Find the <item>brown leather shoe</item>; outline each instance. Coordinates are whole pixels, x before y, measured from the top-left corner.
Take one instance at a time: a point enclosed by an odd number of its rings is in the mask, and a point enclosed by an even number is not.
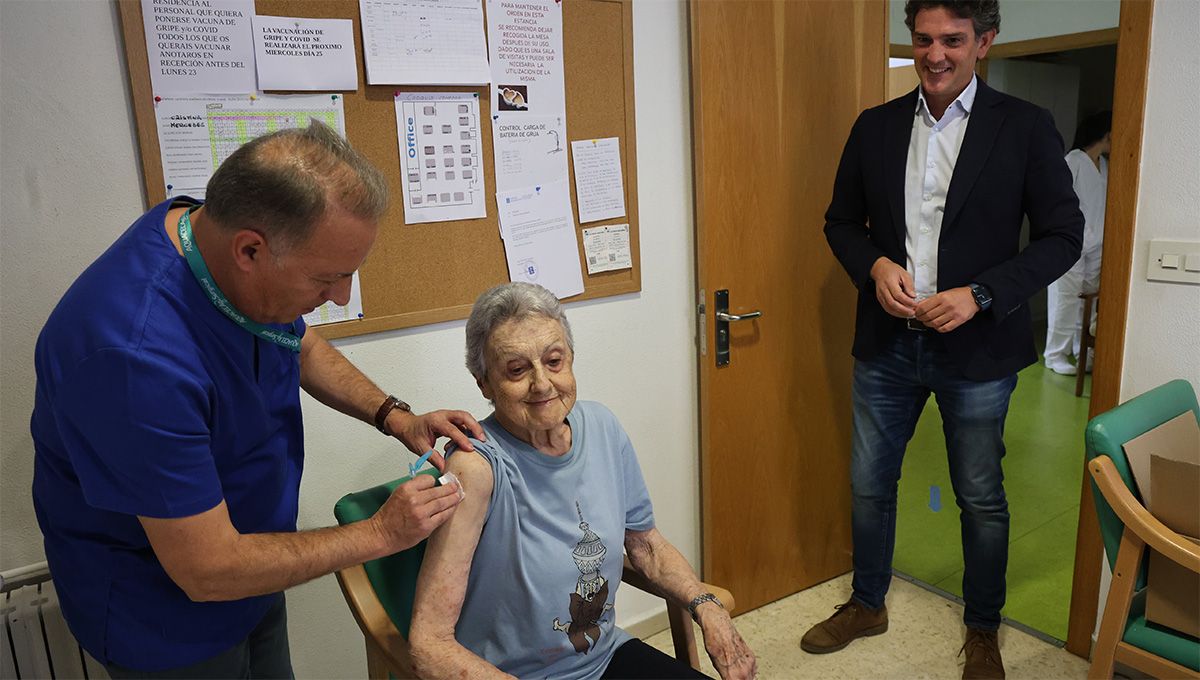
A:
[[[801,647],[805,652],[816,654],[831,653],[842,649],[856,638],[878,635],[888,631],[888,621],[886,605],[876,609],[870,609],[851,599],[847,603],[834,607],[837,611],[829,618],[813,626],[802,638]]]
[[[988,679],[1004,680],[1005,675],[998,643],[997,632],[968,628],[965,642],[959,653],[961,656],[965,651],[966,659],[962,676],[963,680]]]

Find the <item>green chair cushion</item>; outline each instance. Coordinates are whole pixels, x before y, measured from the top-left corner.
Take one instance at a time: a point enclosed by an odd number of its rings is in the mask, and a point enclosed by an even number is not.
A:
[[[1200,640],[1147,621],[1145,615],[1145,591],[1141,591],[1132,601],[1130,615],[1123,638],[1124,642],[1196,671],[1200,671]]]
[[[1109,456],[1125,484],[1140,501],[1141,497],[1122,447],[1125,443],[1190,410],[1200,423],[1200,407],[1190,382],[1180,379],[1166,383],[1092,419],[1085,429],[1085,447],[1088,462],[1100,454]],[[1103,540],[1110,569],[1114,567],[1124,526],[1092,481],[1092,489]],[[1143,562],[1135,588],[1144,588],[1146,571]]]
[[[1092,419],[1084,432],[1087,461],[1104,454],[1111,459],[1123,482],[1138,500],[1142,498],[1123,449],[1125,443],[1178,416],[1189,411],[1200,421],[1200,406],[1190,383],[1185,380],[1174,380],[1158,387]],[[1134,597],[1122,640],[1126,643],[1194,670],[1200,671],[1200,640],[1146,621],[1145,614],[1146,559],[1144,555],[1134,588],[1141,592]],[[1111,569],[1115,565],[1124,525],[1092,480],[1092,488],[1102,536]]]
[[[370,582],[385,610],[402,635],[407,639],[411,622],[416,583],[427,542],[422,541],[415,546],[402,552],[364,563],[364,567]],[[399,484],[408,481],[408,476],[382,485],[346,495],[335,504],[334,514],[339,524],[343,525],[363,520],[373,516]],[[438,475],[437,471],[432,468],[417,474]]]

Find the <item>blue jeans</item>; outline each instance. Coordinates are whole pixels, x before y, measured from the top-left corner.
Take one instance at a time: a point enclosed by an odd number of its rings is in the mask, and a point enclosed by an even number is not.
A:
[[[1009,516],[1001,463],[1005,450],[1002,434],[1009,401],[1017,381],[1016,375],[981,383],[964,378],[954,365],[937,333],[903,330],[886,351],[871,360],[855,362],[852,393],[854,421],[851,464],[853,557],[853,598],[871,609],[882,606],[891,580],[896,521],[897,489],[904,453],[929,394],[933,392],[943,419],[951,480],[959,508],[965,569],[963,580],[966,626],[988,630],[998,629],[1005,600],[1005,577],[1008,553]]]

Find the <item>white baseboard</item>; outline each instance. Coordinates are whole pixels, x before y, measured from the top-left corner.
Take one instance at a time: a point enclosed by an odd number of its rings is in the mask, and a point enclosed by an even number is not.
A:
[[[669,628],[669,619],[665,607],[664,607],[651,614],[622,628],[636,638],[644,640],[652,636]]]

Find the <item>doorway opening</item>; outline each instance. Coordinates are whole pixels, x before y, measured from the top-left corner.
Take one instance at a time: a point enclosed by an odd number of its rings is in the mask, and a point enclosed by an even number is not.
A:
[[[1082,434],[1088,418],[1091,392],[1090,366],[1083,366],[1084,378],[1077,393],[1076,376],[1057,373],[1040,361],[1018,373],[1018,385],[1012,397],[1006,423],[1005,487],[1011,514],[1005,617],[1007,622],[1060,645],[1067,641],[1083,478]],[[1106,30],[997,45],[977,71],[990,87],[1050,109],[1068,151],[1079,122],[1090,115],[1113,108],[1117,29]],[[930,398],[907,450],[899,490],[894,567],[897,575],[954,599],[961,600],[963,571],[959,515],[950,481],[941,420],[935,401]],[[888,84],[889,98],[909,92],[918,82],[910,60],[912,50],[893,32]],[[1047,296],[1044,290],[1029,301],[1041,358],[1047,334]],[[1085,301],[1077,301],[1080,313]]]

